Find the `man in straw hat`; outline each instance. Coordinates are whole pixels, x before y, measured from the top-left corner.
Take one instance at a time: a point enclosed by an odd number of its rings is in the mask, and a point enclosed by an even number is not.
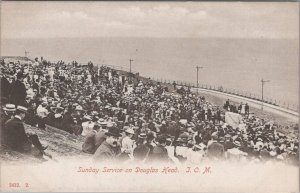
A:
[[[1,117],[1,144],[2,144],[4,140],[3,137],[4,135],[5,137],[5,128],[4,130],[5,126],[5,123],[12,118],[13,118],[14,114],[16,110],[16,108],[14,104],[6,104],[5,107],[2,108],[3,112],[2,110]]]
[[[27,112],[27,108],[26,108],[22,106],[18,106],[14,117],[6,122],[5,125],[5,133],[4,140],[5,146],[12,150],[17,151],[23,153],[28,153],[40,158],[42,157],[44,152],[43,152],[47,147],[43,146],[40,142],[37,135],[35,134],[26,134],[25,129],[23,123],[23,121]],[[31,146],[33,145],[34,147]]]

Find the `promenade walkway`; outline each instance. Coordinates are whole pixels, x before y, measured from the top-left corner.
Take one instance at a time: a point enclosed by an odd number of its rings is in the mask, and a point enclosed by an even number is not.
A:
[[[259,101],[243,97],[235,95],[217,91],[215,91],[207,89],[198,88],[198,92],[201,93],[211,94],[224,99],[224,101],[228,99],[234,102],[241,103],[239,102],[247,103],[250,107],[258,109],[261,109],[262,103],[263,102]],[[263,109],[265,112],[269,112],[277,114],[295,122],[299,122],[299,113],[294,111],[290,110],[267,103],[263,103]],[[197,92],[197,88],[191,88],[191,91],[196,92]]]

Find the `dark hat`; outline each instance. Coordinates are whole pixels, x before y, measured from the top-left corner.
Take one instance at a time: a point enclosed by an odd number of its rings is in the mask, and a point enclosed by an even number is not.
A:
[[[105,133],[105,135],[110,136],[120,137],[121,135],[118,128],[114,127],[110,127],[108,131],[108,132]]]
[[[182,143],[187,141],[182,138],[180,137],[175,140],[177,141],[175,142]]]
[[[26,74],[22,74],[24,73],[20,71],[17,73],[17,77],[18,79],[20,78],[24,78],[28,75]]]
[[[159,136],[158,136],[156,141],[161,144],[166,142],[166,136],[162,135],[161,135]]]
[[[154,132],[149,132],[147,135],[147,139],[149,140],[153,140],[155,137],[153,133]]]

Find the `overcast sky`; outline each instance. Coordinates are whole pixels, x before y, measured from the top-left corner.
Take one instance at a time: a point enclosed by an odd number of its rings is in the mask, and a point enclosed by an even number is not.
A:
[[[299,34],[299,6],[298,2],[280,3],[273,2],[269,3],[249,3],[233,2],[229,3],[219,2],[52,2],[2,2],[1,11],[1,34],[2,38],[21,38],[62,37],[201,37],[222,37],[245,38],[298,38]]]

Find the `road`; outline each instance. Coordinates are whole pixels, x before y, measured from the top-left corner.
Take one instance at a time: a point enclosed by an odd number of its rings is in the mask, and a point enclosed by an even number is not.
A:
[[[225,93],[211,90],[198,88],[198,92],[201,93],[204,93],[214,95],[224,99],[225,100],[230,99],[228,100],[233,101],[238,103],[242,102],[244,103],[248,103],[249,107],[255,108],[257,109],[261,109],[262,103],[259,101],[243,97]],[[299,113],[294,111],[290,110],[284,108],[269,104],[265,103],[263,103],[263,110],[266,112],[268,112],[276,114],[284,117],[295,122],[299,122]],[[196,88],[192,88],[190,89],[194,92],[197,92],[197,89]]]

